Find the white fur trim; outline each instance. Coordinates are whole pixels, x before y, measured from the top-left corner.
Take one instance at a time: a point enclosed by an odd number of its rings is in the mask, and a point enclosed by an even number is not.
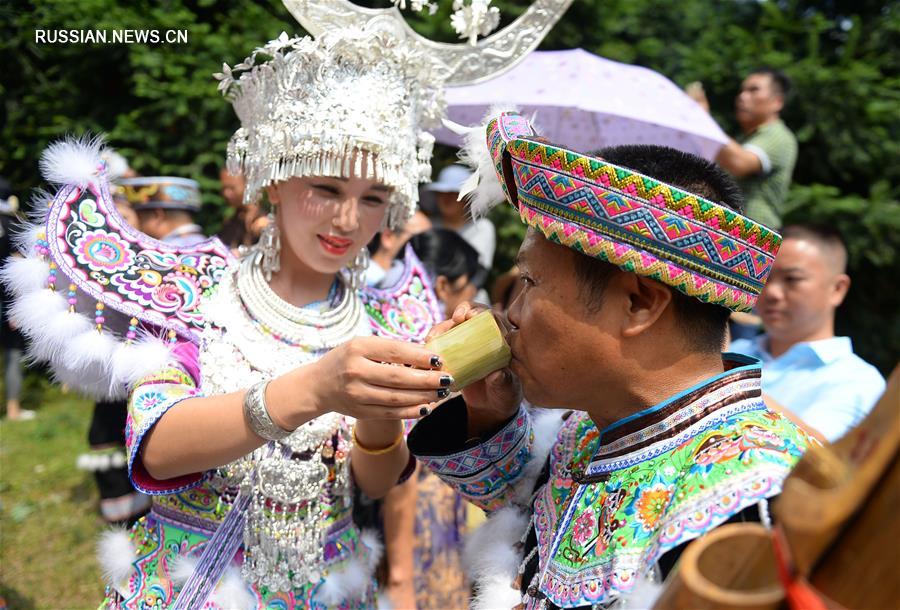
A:
[[[155,337],[148,336],[138,342],[128,345],[120,343],[115,347],[112,357],[111,370],[113,383],[127,387],[131,387],[139,380],[156,371],[163,369],[171,359],[170,349],[164,341]]]
[[[186,555],[177,555],[169,564],[169,575],[173,582],[179,586],[183,586],[194,572],[199,562],[199,558],[194,556]]]
[[[22,331],[28,337],[34,339],[33,343],[43,343],[47,328],[55,316],[67,313],[67,303],[61,295],[46,288],[29,293],[23,294],[15,301],[10,309],[10,318]],[[45,356],[41,345],[43,359],[49,359],[50,348],[47,348],[48,352]]]
[[[492,577],[479,582],[478,589],[470,602],[469,610],[511,610],[520,606],[521,600],[521,593],[512,587],[511,581],[501,577]]]
[[[562,414],[560,410],[533,408],[531,412],[532,433],[534,437],[529,460],[512,496],[513,504],[497,511],[488,517],[487,521],[466,538],[463,553],[463,563],[470,578],[476,585],[476,594],[471,603],[471,610],[493,610],[517,606],[520,602],[520,594],[512,586],[518,574],[518,568],[523,556],[517,545],[528,527],[533,508],[528,504],[536,481],[556,440],[562,421]]]
[[[111,148],[107,148],[101,151],[100,155],[102,159],[106,163],[108,179],[112,182],[116,182],[121,178],[129,171],[130,167],[124,156]]]
[[[518,542],[529,523],[529,518],[519,507],[509,506],[498,510],[490,515],[483,524],[466,537],[463,550],[462,559],[468,573],[472,580],[478,582],[488,577],[501,575],[507,578],[506,582],[511,584],[515,577],[517,568],[521,558],[521,552],[513,547]]]
[[[374,573],[381,559],[384,550],[384,546],[378,532],[372,529],[362,529],[360,536],[360,540],[367,548],[367,564],[370,571]]]
[[[101,151],[103,144],[102,136],[91,137],[90,135],[85,135],[79,138],[69,137],[64,140],[53,143],[43,153],[39,164],[41,172],[45,180],[53,184],[85,186],[99,177],[102,166]]]
[[[127,462],[126,456],[123,452],[117,451],[110,455],[110,468],[123,468],[126,466]]]
[[[320,587],[316,594],[316,600],[328,605],[336,605],[343,601],[358,600],[364,597],[371,580],[373,573],[362,559],[355,557],[347,562],[341,569],[333,570],[324,578]]]
[[[233,564],[226,569],[208,600],[217,606],[229,610],[249,610],[256,607],[256,600],[251,590],[241,576],[240,568]],[[178,555],[169,565],[169,575],[173,582],[180,587],[184,585],[195,571],[200,560],[199,556],[189,555]]]
[[[36,257],[22,258],[12,256],[0,271],[0,278],[15,296],[44,289],[50,269],[48,263]]]
[[[89,471],[93,470],[93,455],[85,453],[79,455],[76,461],[76,467],[81,470]]]
[[[223,609],[234,610],[251,610],[257,607],[255,596],[242,578],[240,569],[236,565],[231,565],[226,570],[211,597],[211,601]]]
[[[534,440],[531,448],[529,460],[524,469],[523,474],[516,483],[513,501],[518,504],[524,506],[530,498],[534,490],[534,485],[557,438],[558,433],[563,423],[562,416],[564,412],[556,409],[532,408],[530,412]]]
[[[112,529],[102,533],[97,543],[97,556],[103,578],[111,586],[124,593],[127,582],[134,569],[133,562],[136,557],[136,549],[131,540],[128,532],[122,529]]]
[[[476,219],[487,215],[491,208],[505,200],[505,195],[495,169],[492,157],[486,141],[486,126],[490,120],[503,112],[517,112],[516,107],[507,105],[496,105],[491,107],[479,126],[459,131],[463,138],[463,146],[459,153],[460,160],[474,170],[473,176],[460,191],[460,198],[467,197],[472,215]]]
[[[48,213],[45,202],[39,211],[32,212],[34,216],[41,216],[34,222],[22,224],[13,237],[15,247],[23,256],[36,257],[33,250],[39,235],[45,234],[46,228],[46,217]]]
[[[68,353],[72,339],[90,332],[96,333],[87,317],[81,314],[62,310],[49,318],[44,326],[32,333],[33,341],[33,352],[36,356],[40,354],[47,360],[53,362],[57,360],[68,361]]]
[[[68,356],[69,366],[74,369],[80,369],[91,364],[111,362],[116,343],[115,339],[107,332],[98,332],[93,328],[69,339],[68,347],[69,357]]]
[[[109,379],[109,372],[104,363],[96,363],[77,369],[68,368],[63,357],[49,361],[53,379],[58,383],[63,384],[85,396],[97,400],[112,400],[127,397],[127,392],[122,388],[110,388]]]
[[[112,453],[86,453],[79,455],[76,461],[76,466],[78,469],[90,472],[98,472],[107,471],[113,468],[123,468],[126,464],[126,459],[124,453],[120,451],[116,451]]]

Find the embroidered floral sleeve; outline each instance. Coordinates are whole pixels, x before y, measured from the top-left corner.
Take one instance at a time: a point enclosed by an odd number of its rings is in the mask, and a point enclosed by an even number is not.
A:
[[[203,473],[190,474],[166,480],[157,480],[149,474],[143,464],[140,454],[141,444],[146,434],[161,418],[170,409],[183,400],[204,395],[197,386],[197,381],[188,371],[196,371],[196,349],[175,349],[174,355],[179,360],[138,382],[129,399],[125,433],[129,473],[134,487],[145,493],[154,495],[174,493],[196,486],[203,478]]]
[[[428,455],[428,442],[413,442],[410,446],[418,459],[447,483],[458,490],[464,497],[486,511],[493,511],[508,503],[515,491],[515,484],[522,476],[531,454],[533,436],[530,416],[523,406],[514,418],[494,435],[476,446],[443,455]],[[429,419],[425,418],[417,427]]]

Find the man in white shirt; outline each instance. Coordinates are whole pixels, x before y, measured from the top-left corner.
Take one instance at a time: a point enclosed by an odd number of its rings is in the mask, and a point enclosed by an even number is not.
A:
[[[836,440],[864,418],[884,391],[885,381],[877,369],[854,354],[850,338],[834,336],[835,311],[845,297],[851,281],[846,273],[847,251],[841,239],[834,231],[821,227],[794,225],[782,230],[784,240],[767,283],[758,300],[757,309],[762,318],[766,333],[753,339],[740,339],[733,342],[729,350],[761,358],[763,365],[762,385],[764,392],[830,441]]]

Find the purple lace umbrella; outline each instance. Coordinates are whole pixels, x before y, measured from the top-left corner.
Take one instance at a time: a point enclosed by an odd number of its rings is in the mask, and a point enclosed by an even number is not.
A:
[[[604,146],[627,144],[653,144],[664,145],[711,159],[727,141],[727,137],[709,115],[669,79],[649,69],[608,60],[580,49],[560,51],[535,51],[502,76],[477,85],[448,88],[446,95],[450,120],[466,126],[478,125],[492,104],[516,105],[524,114],[536,114],[535,122],[542,134],[554,142],[582,152],[588,152]],[[438,142],[459,147],[460,137],[446,128],[434,132]]]

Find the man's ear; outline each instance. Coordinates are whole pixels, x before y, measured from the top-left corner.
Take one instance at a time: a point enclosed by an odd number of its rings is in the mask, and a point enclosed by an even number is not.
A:
[[[833,292],[830,299],[832,306],[836,308],[841,305],[848,291],[851,284],[851,278],[846,274],[842,273],[837,275],[834,281]]]
[[[434,290],[435,294],[440,301],[446,302],[445,296],[448,296],[451,290],[451,286],[447,277],[443,275],[439,275],[434,282]]]
[[[778,94],[774,94],[775,104],[777,107],[775,111],[779,113],[783,110],[785,103],[785,99],[783,95]]]
[[[628,305],[625,314],[622,319],[622,336],[627,337],[635,337],[647,330],[658,321],[672,300],[673,295],[667,286],[655,280],[631,273],[623,273],[621,278],[623,289],[627,291]]]

